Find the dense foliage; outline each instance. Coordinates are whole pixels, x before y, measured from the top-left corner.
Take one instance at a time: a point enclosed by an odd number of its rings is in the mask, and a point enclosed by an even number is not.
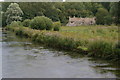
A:
[[[31,19],[37,16],[45,16],[51,19],[56,22],[56,21],[60,21],[62,24],[66,24],[68,21],[69,16],[72,17],[74,16],[79,17],[91,17],[95,16],[99,19],[98,24],[108,24],[110,21],[110,25],[113,19],[114,21],[114,23],[118,23],[116,18],[117,18],[118,14],[117,15],[118,11],[118,3],[102,2],[99,3],[95,2],[69,2],[71,3],[67,2],[63,3],[59,2],[52,3],[44,2],[20,2],[18,3],[20,7],[24,13],[23,18],[23,20],[27,19]],[[5,12],[10,3],[6,2],[7,3],[3,3],[3,11]],[[104,12],[104,11],[106,12],[104,16],[104,21],[102,17],[98,18],[97,16],[102,14],[101,13],[105,13]],[[100,9],[105,9],[103,10],[100,11]],[[99,14],[99,11],[102,12],[100,13]],[[110,15],[107,15],[108,14]],[[106,22],[107,21],[109,22]]]
[[[2,4],[0,2],[0,27],[2,27]]]
[[[22,23],[19,21],[15,21],[11,22],[10,26],[14,27],[18,27],[22,26]]]
[[[27,19],[22,22],[23,26],[28,27],[30,26],[31,20],[29,19]]]
[[[23,15],[23,13],[21,9],[17,3],[11,3],[8,7],[5,13],[7,20],[6,18],[6,23],[9,24],[13,21],[21,21],[22,19],[21,15]]]
[[[111,19],[110,15],[107,10],[103,8],[99,8],[97,13],[96,14],[96,23],[99,24],[108,24],[109,23],[110,25],[111,21],[112,20],[108,20]],[[107,22],[108,21],[110,22]]]
[[[59,31],[61,26],[61,23],[59,22],[54,22],[53,27],[55,28],[52,30],[56,31]]]
[[[43,16],[36,16],[38,17],[33,17],[35,18],[31,20],[30,27],[33,29],[37,29],[42,30],[46,29],[47,30],[51,30],[52,28],[52,24],[53,24],[51,19],[48,18]]]

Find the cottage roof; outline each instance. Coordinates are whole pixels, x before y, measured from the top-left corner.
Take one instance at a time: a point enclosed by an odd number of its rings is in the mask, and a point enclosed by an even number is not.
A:
[[[69,21],[90,21],[95,19],[93,18],[80,18],[72,17],[74,18],[69,18]]]
[[[75,17],[73,18],[69,18],[69,21],[77,21],[81,20],[81,18],[77,18]]]

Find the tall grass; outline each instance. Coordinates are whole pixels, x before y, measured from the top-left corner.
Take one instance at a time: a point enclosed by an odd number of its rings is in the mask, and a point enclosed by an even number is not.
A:
[[[91,56],[95,56],[96,57],[109,59],[112,58],[112,54],[114,53],[114,48],[113,44],[108,42],[102,41],[97,41],[90,43],[90,45],[88,47],[90,57]]]
[[[68,34],[64,36],[73,37],[74,39],[81,40],[82,39],[92,41],[100,40],[112,42],[117,42],[118,40],[118,27],[116,26],[87,26],[73,27],[69,27],[63,26],[65,27],[61,27],[61,32],[64,34]]]

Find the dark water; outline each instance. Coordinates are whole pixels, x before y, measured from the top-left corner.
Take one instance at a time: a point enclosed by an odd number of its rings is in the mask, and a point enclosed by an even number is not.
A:
[[[111,64],[104,61],[96,60],[91,59],[87,57],[73,58],[69,55],[67,55],[65,54],[69,52],[61,51],[59,51],[51,49],[49,49],[39,45],[36,45],[28,40],[24,39],[25,38],[20,38],[9,32],[5,32],[3,33],[2,48],[3,66],[2,70],[3,78],[115,78],[119,77],[120,73],[120,69],[117,64]],[[73,54],[75,54],[74,52]]]

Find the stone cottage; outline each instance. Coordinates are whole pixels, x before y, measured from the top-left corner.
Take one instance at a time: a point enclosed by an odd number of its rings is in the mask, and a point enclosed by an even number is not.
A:
[[[74,18],[69,17],[69,21],[66,26],[74,26],[87,25],[92,25],[96,24],[96,22],[95,17],[91,18],[82,18],[72,17]]]

